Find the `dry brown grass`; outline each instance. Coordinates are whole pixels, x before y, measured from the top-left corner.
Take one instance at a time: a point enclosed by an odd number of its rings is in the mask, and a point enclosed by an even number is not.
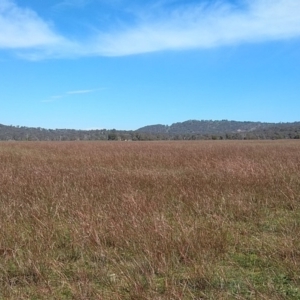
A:
[[[145,142],[141,143],[111,142],[46,142],[0,143],[0,299],[300,299],[300,143],[291,141],[271,142],[235,142],[223,141],[203,142]]]

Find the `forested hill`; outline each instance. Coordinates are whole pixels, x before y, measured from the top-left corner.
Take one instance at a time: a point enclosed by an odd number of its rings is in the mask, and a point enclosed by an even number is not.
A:
[[[300,139],[300,122],[286,123],[273,123],[259,122],[243,121],[245,122],[223,120],[219,121],[207,120],[187,120],[189,121],[174,123],[170,126],[161,124],[146,126],[138,129],[137,132],[149,135],[166,135],[175,139],[199,139],[280,139],[284,138],[291,139]]]
[[[151,133],[172,134],[170,135],[179,134],[217,134],[228,133],[245,132],[249,132],[261,129],[266,129],[278,125],[274,123],[248,122],[243,122],[223,120],[221,121],[204,120],[200,121],[196,120],[190,120],[188,121],[175,123],[169,126],[167,125],[152,125],[143,127],[137,130],[139,132]]]
[[[134,131],[114,130],[116,129],[109,130],[105,129],[93,130],[54,129],[50,129],[0,125],[0,140],[13,140],[20,141],[24,140],[39,141],[48,141],[96,140],[154,140],[176,140],[227,139],[300,139],[300,122],[288,123],[273,123],[251,122],[243,122],[223,120],[221,121],[204,121],[190,120],[183,122],[175,123],[171,125],[154,125],[146,126]]]

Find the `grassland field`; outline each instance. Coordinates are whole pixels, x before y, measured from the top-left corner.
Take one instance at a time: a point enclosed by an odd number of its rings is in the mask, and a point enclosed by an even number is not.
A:
[[[286,140],[280,141],[116,142],[0,142],[0,299],[206,299],[300,299],[300,142]]]

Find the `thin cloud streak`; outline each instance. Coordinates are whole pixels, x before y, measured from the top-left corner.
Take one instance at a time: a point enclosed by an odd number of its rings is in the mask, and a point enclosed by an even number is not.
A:
[[[88,90],[81,90],[71,91],[67,92],[68,95],[81,94],[85,94],[94,92],[98,90],[99,89],[92,89]]]
[[[283,40],[300,37],[300,0],[245,0],[242,7],[232,5],[225,1],[219,1],[212,4],[182,5],[175,9],[170,10],[161,1],[157,1],[151,6],[156,9],[135,12],[138,20],[135,25],[113,28],[109,31],[90,36],[85,40],[71,40],[56,33],[52,27],[31,10],[19,8],[9,0],[2,0],[0,7],[0,48],[9,48],[18,50],[17,54],[21,57],[33,60],[49,58],[64,58],[88,56],[121,56],[160,51],[171,50],[200,49],[247,43],[253,43],[277,40]]]
[[[97,89],[93,89],[79,90],[69,91],[62,95],[58,95],[52,96],[48,99],[40,101],[44,103],[59,101],[57,100],[65,98],[72,96],[83,94],[87,94],[95,92],[99,90],[103,90],[106,88],[99,88]]]

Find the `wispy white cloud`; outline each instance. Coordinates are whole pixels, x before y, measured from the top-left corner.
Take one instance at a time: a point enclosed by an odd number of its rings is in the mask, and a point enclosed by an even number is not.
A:
[[[240,9],[223,1],[219,1],[212,5],[197,5],[181,7],[171,11],[165,11],[164,14],[160,13],[158,19],[150,15],[147,20],[141,21],[139,25],[112,34],[100,35],[98,44],[100,53],[113,56],[133,54],[165,50],[175,50],[195,48],[208,48],[234,44],[287,39],[300,36],[300,1],[296,0],[248,0]]]
[[[66,98],[72,96],[83,94],[87,94],[95,92],[101,90],[105,89],[103,88],[99,88],[95,89],[91,89],[79,90],[69,91],[63,94],[59,95],[52,96],[48,99],[40,101],[44,103],[58,101],[60,99]]]
[[[300,37],[300,0],[240,0],[240,6],[231,4],[225,0],[213,1],[203,4],[167,5],[171,1],[161,0],[153,1],[150,7],[130,12],[135,14],[135,22],[128,24],[121,23],[113,24],[111,30],[104,32],[99,31],[96,35],[94,30],[86,40],[72,40],[55,32],[54,27],[39,17],[34,11],[27,9],[22,9],[9,0],[2,0],[0,6],[0,48],[9,48],[18,50],[19,55],[31,59],[41,59],[49,57],[103,56],[120,56],[167,50],[178,50],[196,48],[209,48],[235,44],[259,42],[274,40],[282,40]],[[95,29],[98,24],[93,24]]]
[[[48,47],[52,47],[64,44],[67,40],[53,31],[50,24],[48,24],[44,21],[33,11],[29,9],[20,8],[10,0],[1,0],[0,7],[0,48],[25,48]]]
[[[100,89],[90,89],[88,90],[80,90],[70,91],[66,93],[70,95],[75,94],[84,94],[91,93]]]

